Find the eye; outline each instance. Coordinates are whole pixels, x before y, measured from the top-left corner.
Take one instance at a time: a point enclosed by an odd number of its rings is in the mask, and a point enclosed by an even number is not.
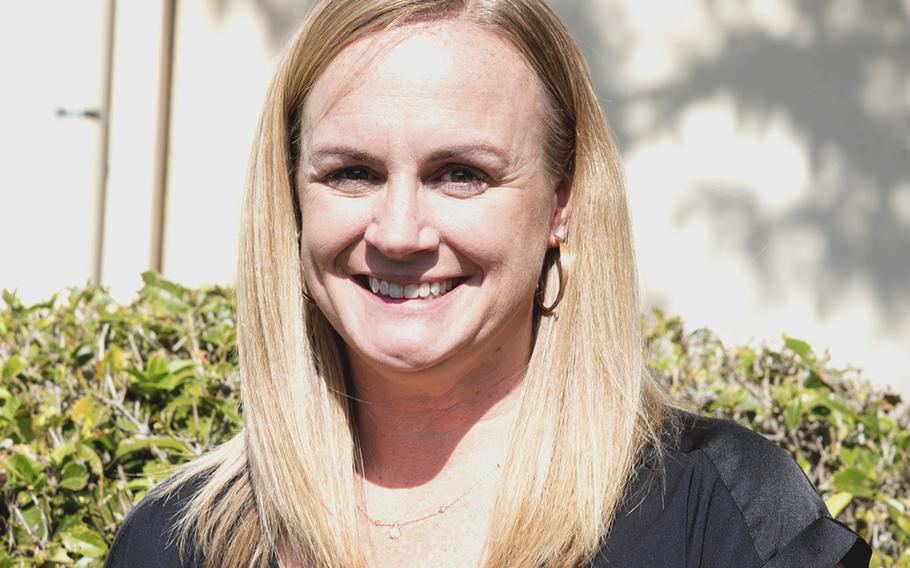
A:
[[[481,193],[486,190],[489,185],[491,178],[479,169],[462,165],[450,165],[444,169],[430,182],[444,192],[458,196],[467,196]]]
[[[368,191],[375,185],[381,182],[380,177],[368,168],[361,166],[352,166],[336,170],[327,175],[325,182],[329,186],[346,192],[357,193]]]

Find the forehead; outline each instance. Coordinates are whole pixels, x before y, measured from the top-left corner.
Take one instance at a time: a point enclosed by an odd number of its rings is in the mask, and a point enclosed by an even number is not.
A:
[[[383,122],[392,120],[401,127],[424,126],[431,128],[464,120],[463,126],[488,127],[502,135],[515,128],[527,129],[532,122],[534,134],[538,133],[544,110],[544,99],[538,79],[517,49],[497,35],[460,19],[411,24],[369,36],[345,48],[327,67],[315,83],[304,106],[303,123],[309,135],[318,139],[320,131],[351,125],[354,120],[361,125],[366,121]]]

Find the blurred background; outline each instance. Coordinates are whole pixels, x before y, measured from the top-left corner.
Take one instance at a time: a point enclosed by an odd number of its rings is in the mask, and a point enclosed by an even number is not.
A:
[[[624,159],[645,303],[681,316],[690,328],[708,326],[729,343],[780,342],[783,333],[808,341],[819,351],[829,349],[834,364],[861,366],[872,380],[910,396],[910,0],[553,0],[549,2],[582,45]],[[308,0],[0,0],[0,288],[15,290],[27,302],[38,301],[67,286],[100,282],[126,303],[141,285],[140,272],[151,269],[185,285],[233,282],[240,208],[250,147],[265,91],[283,46],[309,12]]]

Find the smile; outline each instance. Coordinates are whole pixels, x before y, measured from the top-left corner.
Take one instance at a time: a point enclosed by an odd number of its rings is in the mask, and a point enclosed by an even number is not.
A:
[[[369,287],[373,294],[394,299],[421,299],[441,297],[458,285],[459,279],[452,278],[448,279],[407,284],[402,284],[388,281],[374,277],[368,277]]]

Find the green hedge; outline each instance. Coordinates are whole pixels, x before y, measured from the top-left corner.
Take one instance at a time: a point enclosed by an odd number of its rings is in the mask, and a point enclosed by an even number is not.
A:
[[[0,305],[0,510],[0,566],[100,566],[123,515],[174,465],[201,454],[240,429],[233,295],[227,288],[187,289],[147,273],[136,301],[130,306],[118,305],[104,290],[72,289],[44,303],[26,306],[6,291]],[[681,321],[655,312],[645,319],[653,369],[669,390],[703,413],[735,419],[775,440],[798,460],[828,503],[833,515],[859,529],[876,550],[875,565],[910,567],[910,434],[906,417],[898,418],[899,397],[871,389],[853,369],[836,370],[801,341],[786,337],[782,350],[742,347],[729,350],[707,331],[684,332]]]

